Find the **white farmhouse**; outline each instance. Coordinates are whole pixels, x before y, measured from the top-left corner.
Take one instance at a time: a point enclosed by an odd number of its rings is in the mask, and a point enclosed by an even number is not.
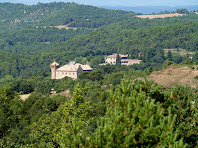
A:
[[[139,64],[143,61],[142,60],[134,59],[128,59],[129,54],[128,56],[128,54],[126,55],[119,54],[120,59],[121,61],[121,65],[125,65],[129,66],[127,65]],[[110,64],[111,65],[115,65],[116,63],[117,58],[118,54],[116,53],[111,54],[113,55],[107,56],[105,58],[105,63],[104,64],[100,64],[103,65]]]

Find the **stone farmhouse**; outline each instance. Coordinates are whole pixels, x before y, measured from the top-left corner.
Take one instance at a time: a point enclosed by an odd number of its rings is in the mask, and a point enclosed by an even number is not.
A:
[[[51,70],[51,79],[63,79],[64,77],[68,77],[73,79],[77,79],[78,78],[78,74],[79,74],[84,71],[90,71],[93,69],[87,64],[88,65],[83,65],[78,63],[75,61],[71,61],[67,64],[61,67],[60,68],[58,63],[54,61],[50,66]]]
[[[128,59],[129,54],[128,56],[128,54],[126,55],[119,54],[120,57],[121,61],[121,65],[125,65],[129,66],[127,65],[139,64],[143,61],[142,60],[134,59]],[[117,56],[118,54],[116,53],[113,54],[109,56],[106,56],[105,59],[105,63],[104,64],[100,64],[103,65],[110,64],[111,65],[115,65],[116,64]]]

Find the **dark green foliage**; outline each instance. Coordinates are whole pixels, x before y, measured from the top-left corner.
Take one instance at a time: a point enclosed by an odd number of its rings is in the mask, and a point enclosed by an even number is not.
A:
[[[189,59],[188,54],[186,57],[169,52],[167,57],[164,56],[164,49],[181,48],[191,51],[198,50],[197,36],[198,16],[183,9],[178,9],[177,13],[188,14],[181,17],[148,20],[135,18],[133,12],[118,11],[102,9],[90,6],[80,5],[73,3],[55,3],[31,5],[0,3],[0,65],[0,147],[183,147],[198,147],[197,123],[198,115],[197,93],[186,87],[180,86],[171,89],[156,85],[156,83],[148,81],[130,81],[141,77],[145,77],[153,71],[160,69],[164,63],[164,68],[174,63],[192,64],[197,62],[197,53],[193,56],[193,60]],[[94,69],[90,72],[84,72],[79,75],[79,79],[75,80],[68,78],[57,80],[50,79],[50,63],[55,60],[62,65],[75,58],[78,62],[85,64],[87,60]],[[104,57],[113,53],[130,54],[131,59],[142,59],[143,63],[130,66],[111,65],[99,66],[98,63],[104,63]],[[52,97],[49,92],[53,87],[57,93],[67,90],[73,95],[67,98],[59,95]],[[17,93],[32,93],[30,97],[24,101],[20,100]],[[67,25],[71,27],[79,27],[75,30],[57,29],[55,25]],[[116,63],[120,63],[119,56]]]
[[[164,63],[163,67],[164,69],[171,65],[172,64],[174,63],[168,60]]]
[[[20,100],[19,102],[18,97],[16,93],[10,90],[12,89],[8,88],[4,88],[4,87],[0,89],[0,136],[1,138],[7,134],[8,130],[16,125],[18,120],[20,119],[21,107]]]
[[[141,71],[129,70],[126,77],[121,81],[121,85],[113,86],[120,82],[115,82],[111,89],[100,82],[96,80],[88,80],[87,77],[83,77],[75,82],[77,84],[74,88],[72,98],[68,99],[64,97],[58,96],[52,98],[33,93],[28,99],[23,102],[14,97],[17,95],[8,89],[1,92],[1,110],[5,110],[1,114],[1,118],[6,118],[10,120],[5,120],[0,124],[2,128],[2,132],[0,144],[4,147],[10,147],[11,145],[24,146],[26,145],[58,147],[74,146],[99,147],[109,146],[120,147],[156,146],[161,147],[163,146],[168,147],[173,146],[178,147],[184,147],[188,144],[196,148],[198,142],[197,127],[197,119],[198,115],[197,108],[197,94],[190,89],[182,86],[178,86],[170,91],[148,80],[131,82],[130,79],[136,75],[140,76],[142,73]],[[63,79],[58,82],[64,85],[71,79]],[[105,81],[112,75],[104,75],[105,83],[110,83],[114,81]],[[113,72],[112,78],[118,78],[120,73]],[[5,102],[9,97],[10,103]],[[34,82],[32,77],[32,82]]]
[[[50,144],[54,146],[59,146],[60,135],[61,133],[60,129],[63,128],[65,132],[72,133],[76,133],[78,129],[84,127],[84,128],[92,125],[95,121],[95,118],[100,114],[96,114],[96,110],[97,108],[96,104],[93,103],[87,100],[85,100],[83,96],[85,92],[85,89],[80,88],[78,84],[74,90],[71,101],[66,102],[62,105],[61,105],[57,111],[52,113],[51,116],[50,116],[43,118],[31,125],[32,134],[31,135],[33,139],[33,144],[36,145],[44,144],[45,145]],[[76,122],[74,126],[71,125],[75,117],[75,122]]]
[[[193,64],[192,60],[188,58],[186,58],[183,62],[185,64],[189,64],[187,65]]]
[[[173,59],[173,62],[178,64],[182,62],[184,59],[185,58],[178,54],[176,55],[174,55],[172,59]]]
[[[76,147],[145,147],[187,147],[187,143],[188,144],[194,147],[198,139],[196,137],[197,132],[196,128],[197,112],[194,117],[190,116],[192,120],[190,124],[195,124],[192,131],[195,133],[194,137],[188,136],[184,133],[184,129],[183,125],[185,125],[181,119],[181,112],[184,108],[177,108],[181,101],[185,101],[185,97],[189,96],[190,98],[190,93],[182,93],[190,91],[185,88],[178,87],[171,94],[166,92],[159,91],[160,87],[155,87],[152,82],[141,82],[134,85],[129,81],[125,79],[120,87],[117,87],[115,91],[111,90],[110,96],[107,101],[107,110],[106,115],[99,120],[97,126],[96,131],[93,133],[86,132],[86,128],[81,128],[77,126],[76,117],[73,117],[70,130],[62,129],[61,136],[60,147],[66,147],[72,145]],[[173,94],[179,93],[179,99],[172,99]],[[191,108],[198,110],[195,104],[189,104]],[[160,100],[157,96],[164,95],[164,99]],[[168,103],[169,101],[169,105],[166,109],[162,106]],[[152,98],[155,97],[159,99],[158,101]],[[187,127],[190,129],[193,127],[189,126]],[[170,100],[175,101],[170,103]],[[189,122],[187,118],[185,121]],[[184,113],[189,113],[188,111]],[[187,110],[189,109],[185,107]],[[187,139],[190,138],[191,140]]]
[[[67,99],[64,97],[58,97],[54,98],[46,97],[41,97],[41,95],[32,94],[28,99],[23,102],[19,100],[16,98],[11,100],[10,103],[6,102],[7,105],[6,109],[4,105],[3,109],[1,106],[1,118],[3,117],[4,118],[2,123],[0,123],[1,128],[3,128],[3,131],[1,131],[0,140],[1,138],[0,143],[1,147],[9,147],[13,145],[17,147],[28,144],[31,142],[30,132],[31,132],[29,128],[30,124],[36,122],[41,118],[50,115],[52,112],[57,110],[58,106],[62,105]],[[9,98],[13,95],[9,94]],[[6,115],[5,112],[5,108],[6,110]],[[6,118],[7,120],[4,119]]]
[[[190,88],[182,86],[178,86],[174,89],[172,89],[170,99],[172,101],[171,105],[172,104],[173,113],[176,114],[177,114],[176,127],[178,130],[177,132],[180,137],[183,138],[185,143],[189,143],[192,147],[196,147],[198,140],[198,126],[197,122],[198,116],[197,99],[198,95],[192,92]]]
[[[103,74],[104,72],[102,70],[98,69],[99,70],[95,70],[90,72],[81,72],[83,73],[79,74],[79,78],[82,79],[87,79],[93,81],[100,81],[104,79],[103,76],[104,78]]]
[[[12,91],[21,92],[23,95],[23,93],[26,94],[30,93],[34,91],[32,84],[33,83],[29,83],[31,82],[24,80],[19,80],[21,79],[17,80],[14,82],[13,82],[11,87]]]
[[[178,9],[177,8],[176,13],[183,14],[189,14],[189,11],[187,9],[183,8],[182,9]]]
[[[196,53],[194,54],[192,59],[194,60],[192,61],[196,62],[198,59],[198,52],[194,52]]]
[[[55,25],[65,25],[70,23],[69,27],[70,26],[75,27],[97,28],[101,26],[106,25],[124,20],[126,20],[130,17],[134,16],[134,13],[132,12],[127,12],[123,11],[115,10],[114,11],[105,9],[100,9],[96,7],[83,5],[79,5],[74,3],[63,3],[61,4],[65,5],[63,9],[56,12],[48,17],[47,17],[41,21],[40,20],[40,24]],[[108,19],[110,18],[114,17],[113,18],[115,19]]]
[[[116,64],[119,68],[121,65],[121,59],[118,53],[116,60]]]
[[[167,58],[170,62],[171,61],[173,60],[172,53],[169,49],[167,56]]]

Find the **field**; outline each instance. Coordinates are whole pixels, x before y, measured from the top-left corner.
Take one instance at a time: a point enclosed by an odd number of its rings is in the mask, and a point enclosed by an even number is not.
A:
[[[192,56],[196,53],[194,52],[190,52],[185,50],[185,49],[180,48],[178,49],[164,49],[164,52],[166,56],[169,50],[170,52],[171,50],[172,54],[179,54],[183,56],[187,55],[188,54],[190,56]]]
[[[185,14],[172,13],[174,14],[167,14],[153,15],[136,15],[136,17],[144,19],[146,18],[151,19],[160,18],[173,17],[183,16]]]

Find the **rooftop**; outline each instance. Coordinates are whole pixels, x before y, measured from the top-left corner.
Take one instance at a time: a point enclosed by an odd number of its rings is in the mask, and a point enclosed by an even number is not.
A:
[[[61,67],[56,70],[65,71],[77,71],[79,67],[81,67],[83,71],[89,71],[93,69],[88,65],[83,65],[78,63],[77,64],[75,60],[75,62],[73,61],[69,62],[68,64]]]
[[[59,66],[59,64],[58,63],[54,61],[51,65],[52,66],[56,66],[54,65]]]
[[[58,70],[63,71],[77,71],[79,67],[79,64],[72,65],[66,64],[68,65],[65,65],[57,69],[58,72]]]
[[[117,53],[113,53],[113,54],[106,57],[107,58],[117,58],[118,53],[117,55]],[[128,53],[127,55],[120,54],[118,55],[122,58],[123,57],[128,57]]]

